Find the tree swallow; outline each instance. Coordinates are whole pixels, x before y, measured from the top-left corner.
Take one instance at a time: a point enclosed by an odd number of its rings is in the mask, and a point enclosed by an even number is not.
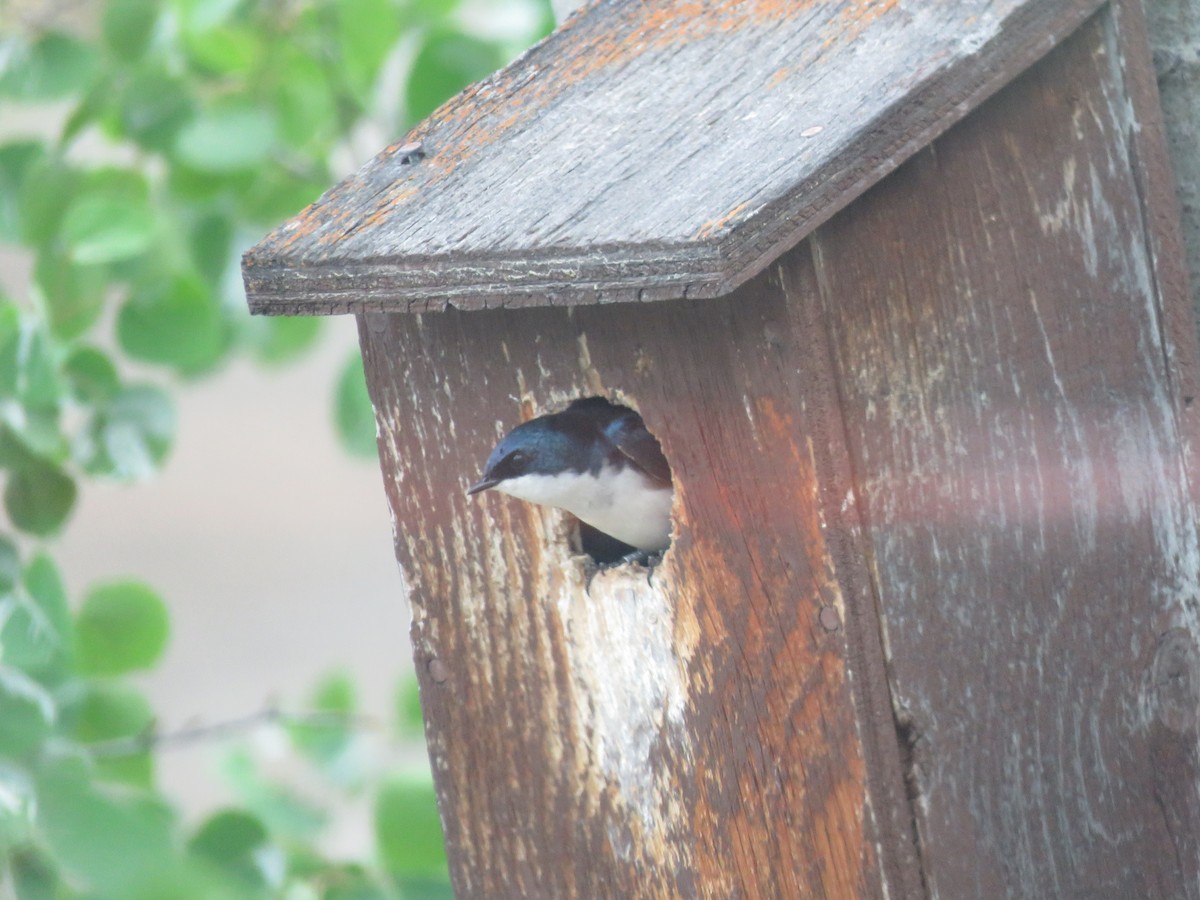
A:
[[[566,510],[600,532],[648,556],[665,550],[670,542],[673,489],[670,469],[658,441],[647,429],[637,412],[597,396],[576,400],[560,413],[545,415],[519,425],[503,438],[488,458],[482,478],[466,491],[471,495],[490,488],[527,501]]]

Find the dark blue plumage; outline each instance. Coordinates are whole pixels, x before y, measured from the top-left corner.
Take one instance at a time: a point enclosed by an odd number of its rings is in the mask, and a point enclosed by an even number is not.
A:
[[[574,401],[561,412],[540,417],[515,427],[489,455],[482,478],[468,490],[469,495],[491,488],[531,502],[562,508],[607,535],[646,552],[659,552],[669,544],[671,503],[673,494],[670,469],[657,440],[646,428],[638,412],[597,396]]]

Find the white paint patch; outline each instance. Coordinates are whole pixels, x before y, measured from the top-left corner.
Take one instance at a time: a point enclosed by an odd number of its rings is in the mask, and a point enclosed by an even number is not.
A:
[[[654,757],[666,741],[677,754],[686,735],[685,722],[688,649],[676,644],[675,614],[667,594],[659,584],[649,585],[642,570],[618,570],[597,576],[587,594],[576,585],[561,595],[559,610],[568,639],[565,643],[576,701],[578,734],[590,745],[589,760],[648,834],[664,835],[676,822],[680,805],[671,802],[676,790],[663,764]],[[625,859],[631,851],[627,841],[613,839],[613,850]]]
[[[627,467],[619,470],[605,466],[598,475],[570,473],[554,475],[525,475],[498,484],[494,489],[529,502],[563,509],[603,532],[637,548],[652,552],[665,550],[669,543],[673,491],[659,488],[634,469]]]

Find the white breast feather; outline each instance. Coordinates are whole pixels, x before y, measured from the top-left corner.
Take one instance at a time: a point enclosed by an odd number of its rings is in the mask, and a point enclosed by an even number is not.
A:
[[[619,470],[606,465],[598,475],[569,473],[554,475],[524,475],[498,484],[495,489],[526,501],[564,509],[601,531],[637,548],[651,552],[663,550],[669,543],[672,491],[660,487],[629,466]]]

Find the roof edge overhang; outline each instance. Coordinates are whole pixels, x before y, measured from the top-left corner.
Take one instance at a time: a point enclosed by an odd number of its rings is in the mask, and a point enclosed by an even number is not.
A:
[[[304,315],[369,312],[407,312],[647,301],[724,295],[755,275],[1044,56],[1106,4],[1101,0],[1033,0],[1018,3],[986,40],[937,62],[904,94],[856,125],[853,137],[822,154],[804,177],[742,218],[682,244],[642,243],[568,247],[546,245],[512,252],[405,253],[358,258],[295,252],[295,242],[314,232],[314,221],[344,199],[344,182],[295,219],[281,226],[244,254],[242,267],[250,311],[263,314]],[[559,52],[574,32],[614,4],[601,2],[585,8],[535,49],[492,78],[522,86],[535,78],[545,52]],[[410,141],[436,131],[438,117],[461,96],[412,131]],[[363,170],[377,166],[407,140],[385,151]]]

